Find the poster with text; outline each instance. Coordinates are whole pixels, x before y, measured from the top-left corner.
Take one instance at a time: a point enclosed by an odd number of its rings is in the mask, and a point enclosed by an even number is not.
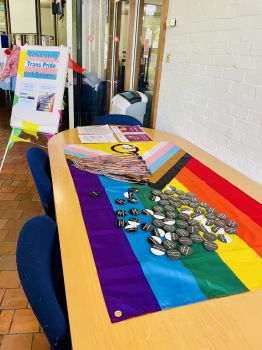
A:
[[[11,127],[21,128],[23,120],[40,125],[38,132],[51,133],[57,133],[59,125],[66,79],[68,64],[68,49],[64,47],[22,46],[18,68],[17,81],[11,119]]]

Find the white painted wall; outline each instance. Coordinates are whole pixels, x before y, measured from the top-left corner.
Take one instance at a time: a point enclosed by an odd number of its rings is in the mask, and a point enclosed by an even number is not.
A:
[[[262,0],[170,0],[169,12],[168,17],[177,17],[177,27],[167,30],[157,121],[157,129],[173,133],[182,136],[249,177],[262,184]],[[168,53],[172,54],[170,63],[165,62]]]

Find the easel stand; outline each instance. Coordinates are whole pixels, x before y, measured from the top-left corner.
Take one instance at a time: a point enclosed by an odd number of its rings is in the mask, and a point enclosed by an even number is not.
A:
[[[9,143],[10,142],[8,141],[6,149],[1,163],[0,169],[0,173],[1,173],[5,159],[8,151],[9,145]],[[10,141],[11,134],[12,134],[12,130],[9,138]]]
[[[5,152],[1,162],[0,170],[0,174],[3,168],[4,163],[9,149],[10,139],[12,134],[12,130],[8,141],[7,146],[5,150]],[[26,141],[28,143],[30,143],[34,145],[42,148],[47,149],[47,147],[36,143],[31,141],[30,142]]]

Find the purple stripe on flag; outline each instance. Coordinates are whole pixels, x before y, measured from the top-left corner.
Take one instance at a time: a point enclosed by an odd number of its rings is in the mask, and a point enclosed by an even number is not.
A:
[[[128,241],[122,229],[115,226],[114,223],[117,218],[103,186],[97,175],[91,174],[77,169],[71,165],[69,165],[71,173],[79,199],[85,224],[88,234],[102,290],[110,318],[112,322],[116,322],[133,317],[160,310],[159,304]],[[102,196],[96,197],[91,197],[88,193],[91,191],[100,191]],[[122,316],[118,317],[114,316],[116,311],[121,311]]]

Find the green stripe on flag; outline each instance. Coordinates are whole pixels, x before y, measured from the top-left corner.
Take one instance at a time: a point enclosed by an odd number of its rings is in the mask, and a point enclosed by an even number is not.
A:
[[[8,150],[10,150],[13,146],[15,142],[12,140],[12,136],[17,136],[17,137],[21,134],[22,130],[21,129],[13,128],[8,142]]]
[[[207,251],[202,244],[193,243],[192,248],[194,252],[192,256],[183,256],[181,260],[185,267],[191,271],[195,278],[200,288],[207,298],[223,297],[229,295],[236,294],[248,291],[246,287],[221,259],[216,252]],[[139,189],[138,196],[145,208],[150,209],[157,204],[151,201],[150,198],[154,189],[147,186],[131,185]]]

